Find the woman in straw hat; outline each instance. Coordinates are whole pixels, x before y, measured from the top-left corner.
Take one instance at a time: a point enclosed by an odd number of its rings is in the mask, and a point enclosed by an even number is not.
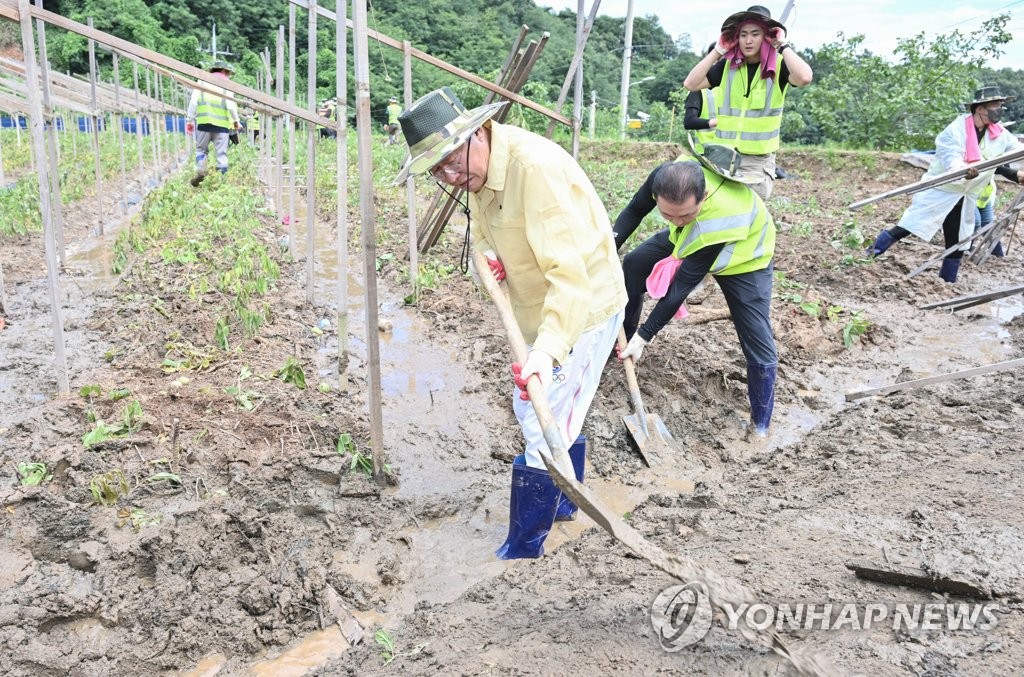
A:
[[[569,450],[578,479],[582,481],[585,458],[585,440],[579,435],[621,323],[626,294],[607,214],[590,181],[573,158],[558,145],[538,135],[491,119],[504,104],[490,104],[468,111],[450,89],[442,87],[417,100],[398,118],[411,154],[395,181],[402,184],[408,176],[427,172],[442,186],[463,188],[468,196],[466,211],[476,248],[493,252],[490,263],[495,276],[506,281],[515,318],[530,348],[525,364],[512,364],[514,379],[513,408],[525,438],[525,451],[513,461],[508,538],[496,553],[500,559],[533,558],[543,555],[543,543],[555,519],[573,519],[577,508],[561,494],[546,471],[540,452],[548,447],[524,388],[528,379],[536,376],[545,385],[549,403]]]
[[[969,112],[957,117],[937,136],[935,157],[923,179],[967,167],[966,177],[914,194],[910,207],[903,214],[897,226],[881,232],[866,254],[878,257],[896,242],[912,234],[929,242],[941,226],[947,250],[974,232],[977,201],[996,172],[1017,183],[1024,181],[1024,171],[1002,167],[981,172],[968,165],[993,158],[1021,147],[1015,136],[1000,124],[1004,110],[1003,103],[1016,98],[1004,95],[998,86],[986,86],[976,91],[973,101],[965,104]],[[938,276],[951,284],[957,280],[962,257],[971,244],[965,243],[943,259]]]
[[[789,45],[785,26],[772,18],[768,8],[755,4],[747,10],[730,15],[722,25],[720,38],[715,46],[688,74],[682,85],[690,92],[713,88],[717,107],[715,118],[715,142],[736,149],[742,156],[740,166],[744,174],[758,179],[751,187],[766,201],[770,195],[775,173],[775,153],[778,149],[786,93],[789,86],[801,87],[811,83],[813,76],[812,69]]]

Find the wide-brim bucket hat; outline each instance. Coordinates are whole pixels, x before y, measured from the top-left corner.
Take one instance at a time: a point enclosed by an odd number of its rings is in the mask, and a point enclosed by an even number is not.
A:
[[[399,116],[398,120],[409,149],[409,155],[394,182],[395,186],[404,183],[409,176],[425,172],[438,163],[453,150],[467,141],[478,128],[500,111],[507,102],[489,104],[468,110],[449,87],[444,87],[422,96]]]
[[[208,68],[209,72],[213,72],[218,70],[226,72],[230,74],[234,74],[235,70],[228,62],[221,60],[217,60]]]
[[[994,101],[1014,101],[1018,97],[1014,96],[1004,95],[1001,88],[998,86],[991,85],[982,87],[975,92],[974,96],[974,100],[965,104],[968,107],[979,104]]]
[[[701,144],[696,138],[692,131],[687,132],[687,144],[690,154],[703,166],[717,175],[729,180],[747,184],[753,184],[760,183],[763,179],[757,176],[738,176],[743,156],[733,148],[717,144]]]
[[[721,33],[735,29],[745,22],[750,21],[758,21],[766,24],[771,28],[779,28],[784,32],[788,32],[784,25],[779,21],[772,19],[770,12],[765,6],[755,5],[750,7],[745,11],[738,12],[729,16],[722,24]]]

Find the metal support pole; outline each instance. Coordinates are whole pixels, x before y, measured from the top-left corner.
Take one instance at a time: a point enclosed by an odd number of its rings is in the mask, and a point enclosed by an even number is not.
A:
[[[625,30],[620,91],[620,139],[626,139],[626,126],[628,115],[628,94],[631,64],[632,40],[634,9],[634,0],[628,0],[625,24]]]
[[[88,43],[90,75],[90,100],[92,128],[92,136],[94,156],[95,191],[97,214],[98,232],[102,235],[104,231],[103,214],[103,203],[101,163],[100,156],[99,123],[101,119],[98,115],[97,86],[97,69],[95,51],[95,40],[89,39]],[[94,20],[90,16],[87,20],[87,25],[92,29]]]
[[[120,93],[121,87],[119,65],[119,57],[117,52],[113,52],[113,70],[114,84],[115,106],[117,110],[116,119],[118,143],[120,154],[121,187],[122,203],[122,214],[127,214],[128,208],[128,198],[126,160],[123,129],[124,123],[124,118]]]
[[[414,177],[408,176],[406,184],[409,244],[409,269],[414,298],[418,303],[419,293],[419,268],[415,182]],[[403,100],[404,108],[408,109],[412,103],[412,77],[411,44],[407,39],[403,44]]]
[[[143,147],[142,110],[140,102],[138,67],[138,63],[133,63],[133,82],[136,113],[136,142],[139,168],[139,172],[138,176],[140,189],[140,195],[145,195],[146,191],[145,167]]]
[[[288,139],[289,191],[288,227],[289,246],[292,258],[297,260],[296,253],[297,249],[296,202],[296,173],[295,142],[296,126],[294,117],[289,114],[287,120],[289,131]],[[291,105],[295,105],[296,51],[296,8],[294,4],[289,3],[289,54],[288,101]]]
[[[275,211],[279,220],[283,210],[283,146],[284,120],[281,115],[274,115],[276,137],[275,146],[276,180],[276,188]],[[276,49],[276,85],[275,94],[277,98],[283,99],[284,93],[284,25],[279,25],[278,29]]]
[[[345,24],[346,2],[338,2],[337,6],[339,21],[335,23],[337,122],[336,166],[337,196],[336,210],[337,228],[337,258],[338,266],[337,311],[339,382],[345,389],[345,381],[342,376],[347,368],[348,360],[348,257],[347,190],[348,184],[347,163],[347,29]]]
[[[316,125],[307,124],[306,219],[307,223],[306,242],[306,271],[307,301],[314,305],[315,287],[315,165],[316,137],[317,133]],[[316,113],[316,85],[317,23],[316,0],[310,0],[308,24],[308,43],[307,96],[310,113]]]
[[[37,18],[39,62],[42,85],[42,101],[44,118],[51,122],[46,130],[47,153],[49,165],[52,170],[49,175],[51,186],[51,207],[53,211],[54,234],[60,266],[63,268],[66,264],[66,248],[64,232],[63,207],[61,191],[58,150],[59,142],[56,126],[56,119],[52,106],[50,80],[50,75],[45,36],[45,23]],[[37,0],[39,7],[43,0]]]

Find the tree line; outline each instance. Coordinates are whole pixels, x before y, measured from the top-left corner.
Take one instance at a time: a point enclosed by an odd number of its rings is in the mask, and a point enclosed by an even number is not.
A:
[[[816,72],[813,85],[789,91],[782,131],[784,142],[882,149],[927,148],[980,84],[998,84],[1011,95],[1024,96],[1024,70],[985,68],[1013,37],[1006,29],[1009,13],[992,17],[975,31],[928,36],[922,33],[901,39],[893,55],[875,54],[864,48],[864,36],[838,34],[833,42],[816,49],[799,50]],[[376,0],[369,5],[369,27],[486,78],[494,79],[522,25],[530,26],[529,38],[549,37],[524,91],[525,96],[552,107],[576,47],[576,14],[571,10],[554,11],[529,0],[415,0]],[[268,46],[273,59],[278,24],[288,26],[288,0],[247,3],[213,0],[49,0],[45,8],[84,23],[91,16],[97,28],[199,67],[209,65],[212,28],[216,22],[218,52],[237,67],[236,80],[254,86],[262,66],[258,55]],[[655,15],[634,18],[631,88],[629,118],[641,109],[652,117],[630,135],[649,140],[680,140],[684,77],[701,56],[686,34],[675,40],[664,29]],[[596,101],[598,136],[617,136],[620,117],[618,107],[625,18],[598,16],[589,39],[584,64],[585,130],[592,96]],[[382,120],[387,97],[402,95],[402,53],[370,40],[371,107]],[[50,58],[57,71],[88,72],[86,40],[53,28],[47,34]],[[415,96],[443,85],[451,85],[469,106],[480,104],[486,92],[414,59],[413,76]],[[318,21],[318,101],[335,95],[334,23]],[[306,9],[297,9],[297,97],[305,104],[308,24]],[[516,110],[516,123],[542,130],[547,124],[537,113]],[[1020,120],[1024,132],[1024,98],[1008,104],[1005,120]],[[0,32],[0,50],[20,43],[14,23]],[[111,78],[111,56],[101,51],[98,58],[105,78]],[[354,82],[349,72],[350,102]]]

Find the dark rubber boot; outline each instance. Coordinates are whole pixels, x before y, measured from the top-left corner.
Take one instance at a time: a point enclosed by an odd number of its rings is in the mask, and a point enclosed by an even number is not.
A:
[[[574,470],[577,481],[583,483],[585,465],[586,451],[586,436],[580,435],[568,451]],[[555,521],[570,521],[575,520],[578,508],[568,497],[562,494],[559,501],[558,507],[556,512]]]
[[[527,466],[524,455],[516,456],[513,466],[510,500],[509,532],[505,542],[496,552],[496,556],[501,560],[541,557],[544,553],[543,544],[553,524],[558,502],[561,493],[546,470]]]
[[[756,435],[767,435],[770,424],[774,406],[775,385],[777,377],[777,365],[748,364],[747,369],[748,381],[747,386],[751,412],[750,417],[752,429]]]
[[[961,263],[961,259],[947,258],[943,260],[939,273],[939,277],[948,283],[953,283],[957,281],[958,273]]]
[[[866,250],[866,255],[869,257],[875,257],[879,256],[892,246],[896,241],[886,230],[882,230],[871,247]]]

